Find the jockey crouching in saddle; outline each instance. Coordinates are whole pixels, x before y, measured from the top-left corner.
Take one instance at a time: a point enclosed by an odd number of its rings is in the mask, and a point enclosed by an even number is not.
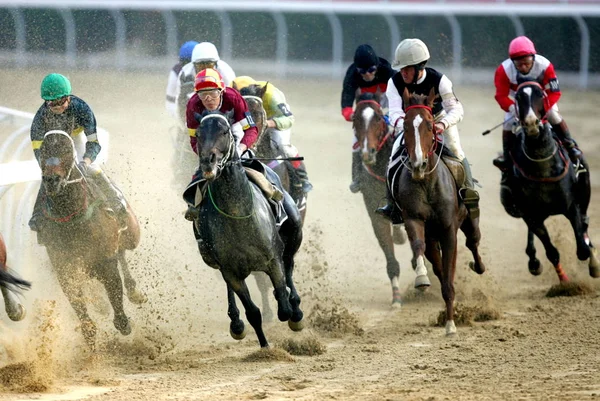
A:
[[[191,62],[192,54],[193,50],[198,43],[195,41],[186,41],[181,47],[179,51],[179,61],[172,68],[169,73],[168,81],[166,91],[166,96],[165,107],[167,111],[173,118],[177,118],[178,114],[177,107],[177,94],[179,74],[185,65]]]
[[[202,42],[194,46],[191,57],[191,62],[183,66],[179,74],[175,92],[176,106],[179,111],[179,115],[184,123],[187,119],[186,115],[187,105],[194,92],[195,80],[198,73],[205,69],[210,68],[215,69],[221,76],[225,86],[230,87],[232,82],[236,75],[233,70],[225,61],[221,60],[215,45],[209,42]]]
[[[508,199],[511,195],[511,190],[509,186],[509,169],[513,163],[510,153],[515,137],[512,129],[518,127],[517,120],[516,106],[513,98],[520,83],[532,81],[539,83],[544,90],[546,95],[544,103],[544,108],[546,112],[546,118],[552,127],[553,131],[567,150],[571,161],[576,164],[580,161],[585,163],[581,152],[572,138],[568,128],[558,109],[558,101],[561,95],[558,80],[552,63],[546,58],[538,54],[532,41],[525,36],[519,36],[511,41],[508,52],[509,56],[496,70],[494,80],[496,91],[495,98],[502,109],[506,112],[504,120],[502,137],[503,153],[497,158],[492,163],[502,171],[501,188],[501,197]]]
[[[461,162],[465,172],[465,180],[464,185],[459,191],[459,195],[472,216],[478,216],[479,210],[478,206],[479,196],[475,189],[470,166],[461,147],[457,124],[462,120],[464,112],[462,105],[455,96],[452,83],[448,77],[434,69],[425,67],[430,55],[428,48],[420,39],[405,39],[396,47],[395,58],[392,67],[401,70],[391,78],[388,84],[386,94],[388,99],[390,119],[398,130],[403,131],[405,113],[402,95],[406,88],[410,94],[428,95],[433,87],[436,95],[432,109],[433,116],[435,121],[434,130],[435,134],[443,134],[445,147]],[[389,187],[390,181],[388,177],[387,199],[388,204],[376,210],[377,213],[391,220],[393,224],[403,224],[401,212],[394,201]],[[399,135],[395,141],[388,168],[388,176],[391,168],[397,164],[403,149],[403,136]]]
[[[127,228],[128,214],[125,198],[122,193],[111,181],[97,164],[96,159],[101,149],[97,136],[95,116],[88,104],[78,97],[71,94],[71,84],[64,75],[53,73],[46,76],[41,83],[41,96],[45,102],[38,110],[32,122],[31,129],[31,137],[34,154],[40,164],[40,148],[48,131],[55,130],[63,131],[72,136],[85,134],[87,141],[85,145],[85,150],[79,149],[76,142],[78,167],[87,179],[92,181],[107,198],[108,205],[115,214],[122,230]],[[29,226],[34,231],[39,232],[39,220],[42,213],[42,200],[44,196],[44,185],[41,185],[37,196]]]
[[[387,60],[377,56],[373,48],[367,44],[362,44],[356,49],[353,63],[348,68],[343,83],[343,87],[341,99],[342,114],[346,121],[351,122],[353,118],[353,105],[358,90],[361,93],[373,93],[380,92],[382,95],[380,103],[386,122],[389,127],[389,120],[387,116],[387,102],[385,95],[389,79],[397,72],[392,68]],[[352,161],[352,181],[349,188],[352,193],[356,193],[361,190],[359,177],[362,169],[362,157],[360,151],[360,147],[354,135]]]
[[[267,128],[270,132],[270,138],[276,143],[279,150],[288,158],[299,157],[298,149],[291,142],[291,128],[295,120],[290,108],[286,101],[285,94],[270,82],[262,81],[257,82],[252,78],[248,76],[241,76],[235,78],[232,83],[233,88],[239,91],[251,85],[256,85],[265,89],[261,97],[267,117]],[[302,189],[305,194],[311,191],[313,187],[308,178],[305,164],[301,161],[292,161],[291,164],[294,169],[295,180]]]
[[[219,111],[223,113],[233,111],[233,122],[231,126],[231,130],[236,140],[237,152],[240,156],[254,144],[258,138],[258,131],[249,112],[244,98],[234,88],[226,87],[221,76],[217,70],[208,68],[199,72],[196,77],[195,84],[196,96],[192,96],[187,105],[186,118],[192,149],[197,154],[197,142],[196,131],[200,124],[196,118],[195,114],[201,114],[205,111]],[[191,222],[199,217],[199,209],[189,204],[184,217]],[[274,194],[271,199],[278,200],[283,199],[283,194],[273,186]],[[199,169],[193,177],[191,183],[188,188],[201,179],[202,175]]]

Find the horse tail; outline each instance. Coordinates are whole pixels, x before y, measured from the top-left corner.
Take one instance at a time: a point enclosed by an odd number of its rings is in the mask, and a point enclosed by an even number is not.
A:
[[[0,273],[0,287],[8,289],[12,291],[19,292],[22,290],[27,290],[31,288],[31,283],[25,280],[19,278],[15,276],[8,272],[8,266],[1,266]]]

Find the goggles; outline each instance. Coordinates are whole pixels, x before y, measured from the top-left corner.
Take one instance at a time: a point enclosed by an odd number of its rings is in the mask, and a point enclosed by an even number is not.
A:
[[[377,70],[377,66],[372,66],[368,68],[361,68],[357,67],[357,70],[359,74],[363,75],[368,73],[372,73],[376,71]]]
[[[199,91],[197,91],[198,97],[202,100],[216,100],[221,94],[221,90],[218,89]]]
[[[53,100],[49,101],[46,101],[46,104],[50,107],[58,107],[64,105],[64,103],[68,100],[68,96],[65,96],[58,99]]]

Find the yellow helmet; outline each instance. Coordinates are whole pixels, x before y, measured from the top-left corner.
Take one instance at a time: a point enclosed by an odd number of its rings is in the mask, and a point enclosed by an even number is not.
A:
[[[250,85],[257,84],[257,83],[254,79],[249,76],[237,76],[232,82],[232,87],[238,91],[249,86]]]

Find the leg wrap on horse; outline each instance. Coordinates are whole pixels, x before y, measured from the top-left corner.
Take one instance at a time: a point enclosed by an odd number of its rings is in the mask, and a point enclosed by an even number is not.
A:
[[[352,181],[349,188],[352,193],[356,193],[361,190],[360,185],[360,176],[362,167],[362,163],[361,154],[358,150],[352,153],[352,171],[351,169],[352,177]]]
[[[570,132],[564,120],[563,120],[558,124],[552,125],[553,130],[556,134],[562,143],[568,151],[570,159],[574,164],[581,159],[582,153],[579,149],[576,142],[571,136]]]
[[[469,163],[466,157],[462,160],[462,164],[465,171],[465,179],[464,186],[460,189],[459,193],[461,198],[463,202],[467,208],[472,218],[475,218],[479,216],[479,196],[478,192],[474,190],[474,183]]]

